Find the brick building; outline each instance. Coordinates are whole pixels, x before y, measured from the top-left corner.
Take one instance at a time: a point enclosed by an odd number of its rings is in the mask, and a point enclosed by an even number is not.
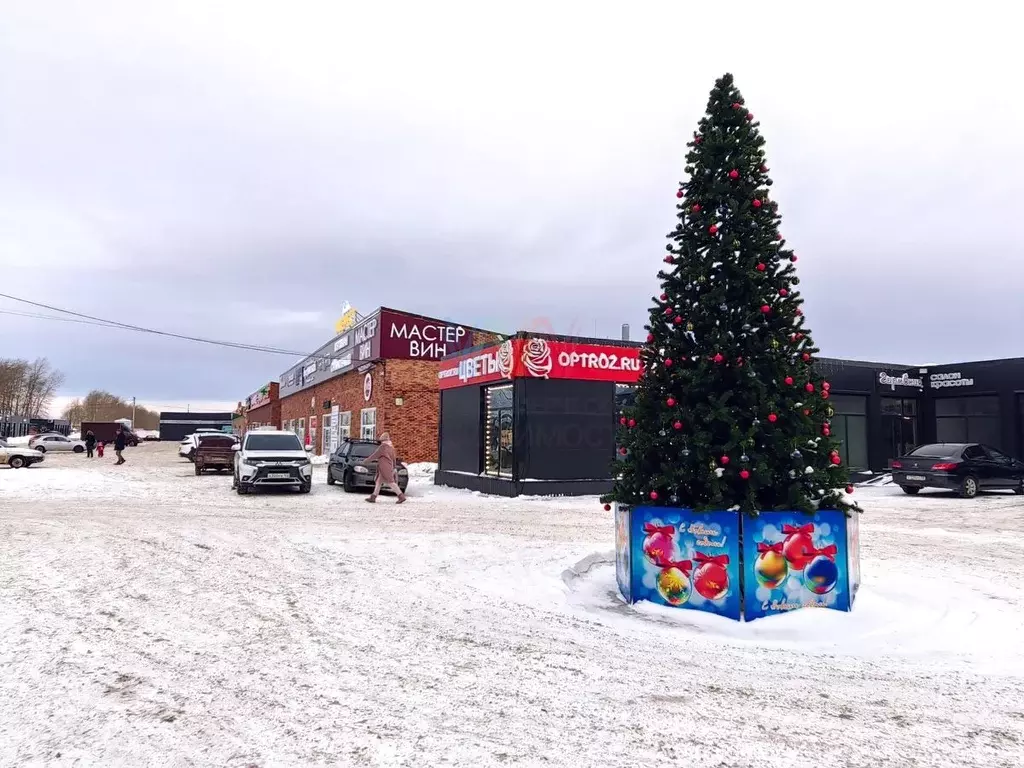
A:
[[[439,412],[438,361],[449,354],[497,339],[499,334],[445,321],[382,307],[354,324],[281,376],[279,392],[280,426],[296,433],[319,454],[328,454],[346,437],[376,439],[385,431],[390,433],[399,456],[406,462],[437,461]]]
[[[269,382],[258,390],[247,397],[243,404],[245,412],[244,432],[255,427],[266,426],[281,429],[281,408],[279,382]]]

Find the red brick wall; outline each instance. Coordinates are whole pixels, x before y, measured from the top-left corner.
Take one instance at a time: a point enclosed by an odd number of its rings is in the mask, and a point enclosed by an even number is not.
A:
[[[277,428],[281,428],[281,404],[279,400],[272,400],[270,403],[248,411],[246,415],[246,421],[247,429],[250,425],[257,424],[265,425],[268,424]]]

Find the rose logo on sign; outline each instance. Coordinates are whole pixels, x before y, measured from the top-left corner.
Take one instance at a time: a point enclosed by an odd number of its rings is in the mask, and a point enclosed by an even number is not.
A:
[[[513,345],[511,340],[506,340],[499,348],[496,354],[496,361],[498,369],[502,377],[508,379],[512,378],[512,372],[514,359]]]
[[[531,376],[539,378],[547,378],[551,372],[553,364],[550,349],[546,340],[537,338],[532,338],[524,346],[522,356],[523,364]]]
[[[370,401],[372,394],[373,382],[371,374],[367,373],[364,378],[363,392],[365,401]]]

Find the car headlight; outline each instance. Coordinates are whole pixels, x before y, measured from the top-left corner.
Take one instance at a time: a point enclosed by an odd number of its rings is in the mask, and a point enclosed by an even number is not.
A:
[[[356,465],[353,469],[354,472],[361,474],[366,474],[369,472],[368,468],[362,465]]]

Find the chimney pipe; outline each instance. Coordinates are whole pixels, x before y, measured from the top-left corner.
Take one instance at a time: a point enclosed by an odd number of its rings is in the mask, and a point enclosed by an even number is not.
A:
[[[630,341],[630,328],[629,324],[622,324],[621,329],[621,341]]]

